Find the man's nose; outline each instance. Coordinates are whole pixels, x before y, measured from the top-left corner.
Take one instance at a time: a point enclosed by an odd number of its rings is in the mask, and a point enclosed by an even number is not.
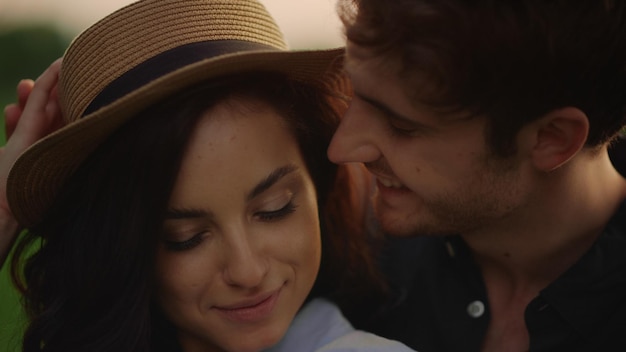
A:
[[[374,161],[380,158],[381,154],[377,146],[377,141],[378,135],[381,131],[381,127],[376,122],[374,117],[369,116],[368,112],[364,111],[354,104],[352,104],[346,113],[332,139],[328,149],[327,154],[330,160],[335,163],[360,162],[365,163]]]

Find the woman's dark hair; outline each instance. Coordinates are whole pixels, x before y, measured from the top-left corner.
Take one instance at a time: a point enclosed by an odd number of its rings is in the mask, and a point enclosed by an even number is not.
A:
[[[166,208],[190,137],[202,112],[230,95],[250,96],[267,102],[290,122],[318,193],[322,226],[323,264],[311,295],[324,295],[348,303],[346,297],[361,289],[375,292],[379,281],[371,258],[357,197],[352,193],[350,173],[346,167],[333,165],[326,159],[326,150],[345,104],[333,91],[295,81],[270,73],[232,77],[189,89],[147,109],[110,136],[74,173],[42,220],[18,240],[12,260],[13,279],[22,293],[29,321],[23,340],[23,351],[173,351],[179,349],[173,328],[153,302],[155,252]]]
[[[514,138],[522,127],[554,110],[570,106],[579,108],[589,117],[590,126],[586,146],[595,147],[611,140],[626,122],[626,2],[591,0],[531,0],[509,1],[483,0],[342,0],[339,7],[349,41],[365,48],[377,59],[390,60],[401,65],[399,74],[409,98],[440,112],[466,112],[471,116],[484,115],[489,122],[488,142],[495,153],[504,156],[514,153]]]

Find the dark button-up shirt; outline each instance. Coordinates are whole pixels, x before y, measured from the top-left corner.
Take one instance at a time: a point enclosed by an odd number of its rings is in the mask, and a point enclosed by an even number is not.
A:
[[[370,321],[353,321],[354,325],[392,339],[398,340],[421,352],[468,351],[479,351],[489,323],[490,313],[486,292],[480,271],[472,259],[468,248],[460,237],[455,236],[446,238],[426,237],[392,240],[383,258],[383,268],[394,284],[394,298],[381,309],[375,310]],[[541,292],[526,308],[525,319],[530,339],[530,351],[626,351],[626,202],[614,216],[588,252],[569,269]]]

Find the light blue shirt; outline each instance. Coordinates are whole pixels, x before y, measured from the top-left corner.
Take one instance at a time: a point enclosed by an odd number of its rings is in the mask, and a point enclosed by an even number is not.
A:
[[[317,298],[305,305],[295,318],[282,340],[276,345],[265,352],[381,352],[413,352],[415,351],[399,342],[386,339],[370,333],[354,329],[342,314],[336,305],[324,299]]]

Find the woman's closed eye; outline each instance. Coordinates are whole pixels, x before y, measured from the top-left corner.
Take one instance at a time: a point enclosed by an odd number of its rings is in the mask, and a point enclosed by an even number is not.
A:
[[[205,231],[197,233],[188,239],[180,241],[176,240],[165,239],[164,242],[167,249],[174,251],[182,251],[191,249],[195,247],[201,243],[208,235],[208,231]]]
[[[280,220],[284,218],[293,213],[296,209],[296,206],[291,198],[285,205],[277,209],[273,210],[265,210],[256,212],[254,215],[259,220],[268,222]]]

